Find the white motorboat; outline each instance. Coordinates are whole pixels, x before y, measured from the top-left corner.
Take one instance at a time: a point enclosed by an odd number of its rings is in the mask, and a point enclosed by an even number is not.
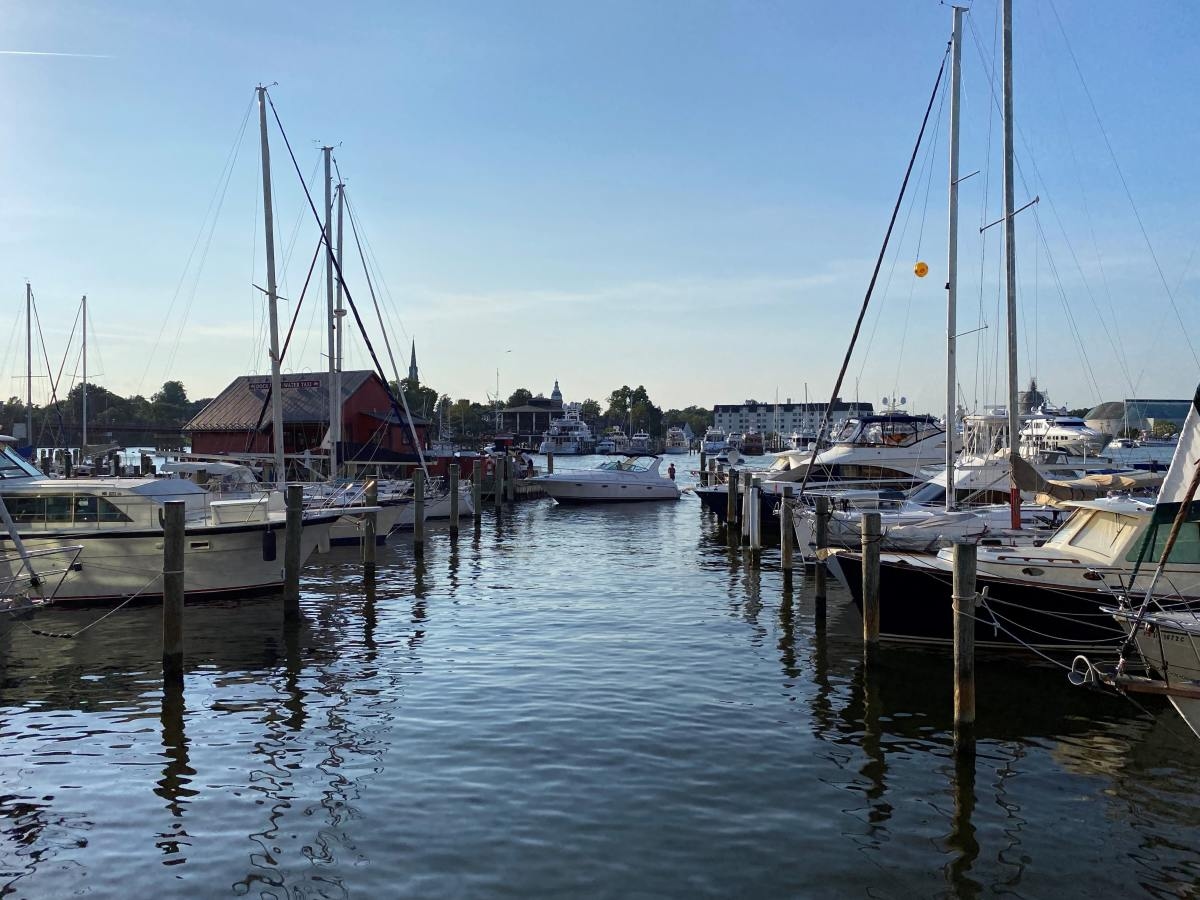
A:
[[[653,453],[652,440],[651,436],[643,430],[633,434],[630,440],[628,449],[630,454],[636,455]]]
[[[125,600],[132,596],[149,599],[162,596],[164,502],[175,500],[184,501],[186,534],[185,589],[189,596],[247,595],[280,589],[283,579],[283,532],[287,518],[278,491],[240,499],[215,499],[205,488],[186,479],[124,478],[55,479],[44,476],[6,445],[0,455],[0,499],[12,522],[8,539],[33,558],[25,561],[19,552],[0,562],[0,581],[19,584],[62,605]],[[334,509],[305,515],[301,551],[302,559],[328,544],[330,530],[344,510]],[[59,577],[45,580],[36,555],[58,551],[77,553],[76,562]]]
[[[595,441],[590,429],[582,419],[580,413],[580,405],[572,403],[563,408],[563,417],[552,421],[550,427],[544,434],[538,452],[543,454],[552,453],[559,455],[583,455],[592,453],[595,448]]]
[[[1082,418],[1069,415],[1065,408],[1055,409],[1043,405],[1026,417],[1020,432],[1022,454],[1028,457],[1042,451],[1058,451],[1081,457],[1097,456],[1109,442],[1109,436],[1088,426]]]
[[[633,502],[657,500],[677,500],[681,493],[675,482],[659,473],[661,458],[656,456],[628,455],[620,459],[606,461],[592,469],[557,472],[553,474],[538,476],[530,480],[560,504],[604,502]]]
[[[706,455],[714,457],[728,449],[729,445],[726,435],[722,430],[714,427],[710,427],[706,431],[702,440],[702,449]]]
[[[690,452],[689,442],[683,430],[676,426],[671,426],[668,430],[666,436],[664,449],[664,453],[673,455],[686,454]]]

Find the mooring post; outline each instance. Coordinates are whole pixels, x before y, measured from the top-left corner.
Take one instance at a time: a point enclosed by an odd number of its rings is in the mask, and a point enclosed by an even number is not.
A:
[[[546,474],[554,474],[554,454],[552,450],[546,453]]]
[[[794,566],[793,556],[795,541],[793,535],[792,508],[792,498],[793,490],[791,485],[785,485],[782,489],[782,496],[779,512],[780,520],[781,568],[786,573],[792,573]]]
[[[184,552],[185,542],[184,501],[167,501],[164,505],[163,575],[163,682],[181,685],[183,680]]]
[[[719,475],[720,467],[714,459],[708,459],[708,472],[707,483],[711,486],[719,483]]]
[[[752,477],[749,494],[749,528],[750,548],[752,552],[752,564],[758,565],[762,547],[761,522],[761,483],[759,477]]]
[[[701,487],[707,486],[708,482],[707,478],[706,463],[707,455],[702,449],[699,455],[699,466],[698,470],[699,476],[699,482]]]
[[[376,512],[370,510],[365,516],[362,538],[362,555],[365,577],[372,580],[376,573],[376,548],[378,524]],[[378,491],[376,479],[371,479],[365,484],[364,502],[367,507],[375,507],[378,502]]]
[[[419,557],[423,555],[425,530],[425,473],[423,469],[419,468],[413,472],[414,500],[414,534],[413,541],[414,555]]]
[[[830,516],[830,500],[829,496],[817,495],[815,511],[816,521],[815,538],[816,542],[815,555],[816,559],[815,568],[814,614],[817,621],[823,621],[826,615],[827,593],[827,570],[822,551],[828,547],[828,524]]]
[[[878,512],[863,512],[861,516],[861,545],[863,634],[865,644],[869,647],[875,647],[879,642],[880,620],[879,603],[881,517]]]
[[[68,448],[63,450],[63,472],[65,478],[71,478],[73,473],[73,464],[72,451]]]
[[[457,535],[459,528],[459,470],[457,460],[452,458],[449,470],[449,492],[450,516],[449,529],[452,536]]]
[[[753,477],[751,472],[745,470],[741,475],[741,510],[740,529],[742,538],[749,542],[750,534],[750,518],[749,514],[750,506],[752,481]]]
[[[738,506],[738,474],[736,469],[730,468],[727,480],[726,528],[728,537],[728,542],[732,547],[738,544],[740,535],[737,518]]]
[[[517,476],[515,456],[511,453],[507,453],[505,459],[505,473],[506,495],[506,502],[512,504],[515,500],[515,485]]]
[[[482,498],[482,468],[480,459],[476,459],[473,463],[472,468],[472,486],[473,516],[476,523],[480,520],[482,512],[481,508]]]
[[[503,504],[505,468],[504,463],[505,456],[493,457],[494,471],[493,469],[493,476],[494,507],[498,512]]]
[[[977,548],[975,543],[954,543],[953,570],[953,603],[954,625],[953,635],[954,647],[954,721],[956,730],[961,726],[972,726],[975,721],[975,659],[974,644]]]
[[[298,484],[288,484],[286,491],[285,547],[284,562],[284,613],[285,623],[297,621],[300,617],[299,594],[299,577],[301,562],[301,549],[303,526],[303,486]]]

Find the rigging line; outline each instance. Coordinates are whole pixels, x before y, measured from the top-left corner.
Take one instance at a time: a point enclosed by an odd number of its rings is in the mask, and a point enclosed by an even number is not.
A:
[[[1143,221],[1100,116],[1096,105],[1083,74],[1053,0],[1049,0],[1049,5],[1061,33],[1070,58],[1083,88],[1114,167],[1117,173],[1169,301],[1181,328],[1182,334],[1197,366],[1200,367],[1200,358],[1189,336],[1188,331],[1144,225]]]
[[[371,262],[370,271],[374,273],[375,279],[380,284],[385,301],[385,308],[389,321],[393,323],[393,327],[399,330],[406,340],[411,337],[405,325],[389,286],[370,239],[364,228],[362,240],[366,250],[366,258]],[[348,206],[350,201],[347,199]]]
[[[833,406],[837,399],[857,341],[878,277],[888,246],[921,145],[933,106],[938,94],[951,48],[949,42],[943,54],[933,89],[904,176],[866,292],[852,332],[851,339],[832,392],[830,401],[823,414],[818,434],[825,433]],[[818,444],[814,443],[798,495],[803,497],[818,450]]]
[[[217,181],[200,227],[196,235],[160,328],[140,379],[134,394],[141,394],[158,346],[161,342],[167,326],[171,319],[175,304],[186,280],[191,264],[204,232],[204,226],[216,200],[217,193],[221,188],[222,181],[227,182],[232,173],[232,169],[254,105],[254,97],[248,104],[236,136]]]
[[[345,296],[359,328],[364,344],[372,359],[377,373],[383,382],[393,408],[399,417],[400,409],[395,397],[388,384],[382,368],[350,290],[344,279],[341,266],[333,254],[329,254],[338,278],[342,285]],[[428,479],[428,472],[423,453],[408,404],[406,392],[400,390],[400,397],[422,470]],[[264,91],[298,177],[301,177],[297,161],[272,99],[268,93]],[[313,215],[320,227],[321,233],[328,247],[328,236],[325,231],[323,222],[310,193],[305,185],[305,195]]]
[[[47,429],[47,421],[50,414],[51,404],[57,414],[59,429],[57,436],[61,436],[66,429],[57,395],[57,381],[53,375],[35,299],[33,305],[34,319],[37,324],[38,337],[46,366],[48,383],[50,391],[43,413],[40,434],[44,434]]]
[[[985,147],[985,171],[981,191],[980,211],[979,272],[979,289],[977,301],[978,321],[984,325],[988,324],[985,306],[985,290],[987,247],[990,236],[982,230],[988,220],[988,202],[991,187],[992,153],[995,113],[995,106],[987,103],[988,113]],[[976,335],[975,384],[974,410],[978,410],[980,394],[986,399],[989,394],[988,372],[992,370],[986,332],[982,331]],[[996,69],[995,60],[1000,31],[1000,4],[996,4],[993,19],[993,39],[990,69],[980,47],[980,55],[989,89],[993,90]],[[973,17],[968,17],[968,24],[973,28]]]

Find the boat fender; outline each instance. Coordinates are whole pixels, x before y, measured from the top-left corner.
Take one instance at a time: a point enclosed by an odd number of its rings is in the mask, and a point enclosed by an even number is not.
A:
[[[263,531],[262,540],[262,557],[263,561],[275,561],[277,557],[277,538],[275,530],[271,529],[267,529]]]

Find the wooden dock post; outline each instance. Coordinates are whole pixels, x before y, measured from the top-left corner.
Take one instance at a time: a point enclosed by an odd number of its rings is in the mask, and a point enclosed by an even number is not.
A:
[[[825,562],[821,557],[821,551],[828,547],[828,524],[830,516],[830,500],[829,496],[817,495],[815,508],[816,524],[815,536],[816,544],[815,582],[814,599],[815,607],[814,614],[817,621],[824,621],[826,616],[827,594],[827,567]]]
[[[972,726],[975,721],[975,648],[974,644],[977,548],[975,543],[954,543],[953,568],[953,603],[954,625],[953,635],[954,647],[954,720],[956,735],[960,726]]]
[[[719,478],[718,476],[721,468],[714,459],[708,459],[708,477],[707,481],[708,485],[712,486],[719,483]]]
[[[419,557],[423,555],[425,530],[425,473],[423,469],[419,468],[413,472],[414,498],[414,532],[413,543],[414,555]]]
[[[459,468],[456,460],[452,460],[449,470],[449,500],[450,508],[449,513],[450,517],[449,528],[451,536],[457,535],[459,528]]]
[[[505,459],[505,476],[506,494],[505,499],[508,504],[512,504],[515,500],[515,484],[517,476],[515,456],[511,452],[506,454]]]
[[[374,579],[376,572],[376,549],[378,522],[376,512],[367,512],[365,516],[362,538],[362,557],[364,569],[364,576],[368,579]],[[366,484],[364,494],[364,503],[368,506],[376,506],[378,502],[378,491],[376,479],[371,479]]]
[[[480,522],[482,511],[482,467],[480,459],[476,459],[473,463],[472,470],[472,495],[474,512],[473,515],[476,522]]]
[[[699,465],[698,469],[700,486],[703,487],[708,485],[708,477],[706,469],[706,461],[707,457],[705,452],[701,449],[699,456]]]
[[[781,570],[790,575],[794,568],[794,562],[793,558],[795,541],[793,533],[792,510],[792,499],[793,489],[791,485],[784,485],[782,491],[779,514],[780,518]]]
[[[748,471],[741,472],[741,507],[740,530],[742,538],[748,541],[750,537],[750,529],[749,504],[751,499],[752,473]]]
[[[552,450],[546,453],[546,474],[554,474],[554,454]]]
[[[750,548],[752,552],[752,564],[759,564],[762,547],[761,518],[761,483],[759,477],[752,477],[750,482],[748,514],[749,525],[748,529]]]
[[[184,523],[185,503],[181,501],[167,501],[164,505],[163,575],[163,677],[165,683],[182,685],[183,678],[184,554],[185,542],[185,527]]]
[[[286,490],[286,510],[284,572],[284,615],[285,623],[298,621],[300,616],[299,597],[299,577],[301,562],[301,551],[303,524],[303,487],[298,484],[288,484]]]
[[[728,537],[728,542],[731,546],[735,546],[739,543],[738,516],[738,477],[736,469],[730,468],[727,479],[727,485],[726,528]]]
[[[494,507],[498,512],[503,504],[504,490],[505,467],[504,463],[505,457],[493,457],[493,479]]]
[[[869,647],[875,647],[879,644],[880,622],[879,608],[881,517],[878,512],[865,512],[861,514],[862,586],[862,606],[864,643]]]

